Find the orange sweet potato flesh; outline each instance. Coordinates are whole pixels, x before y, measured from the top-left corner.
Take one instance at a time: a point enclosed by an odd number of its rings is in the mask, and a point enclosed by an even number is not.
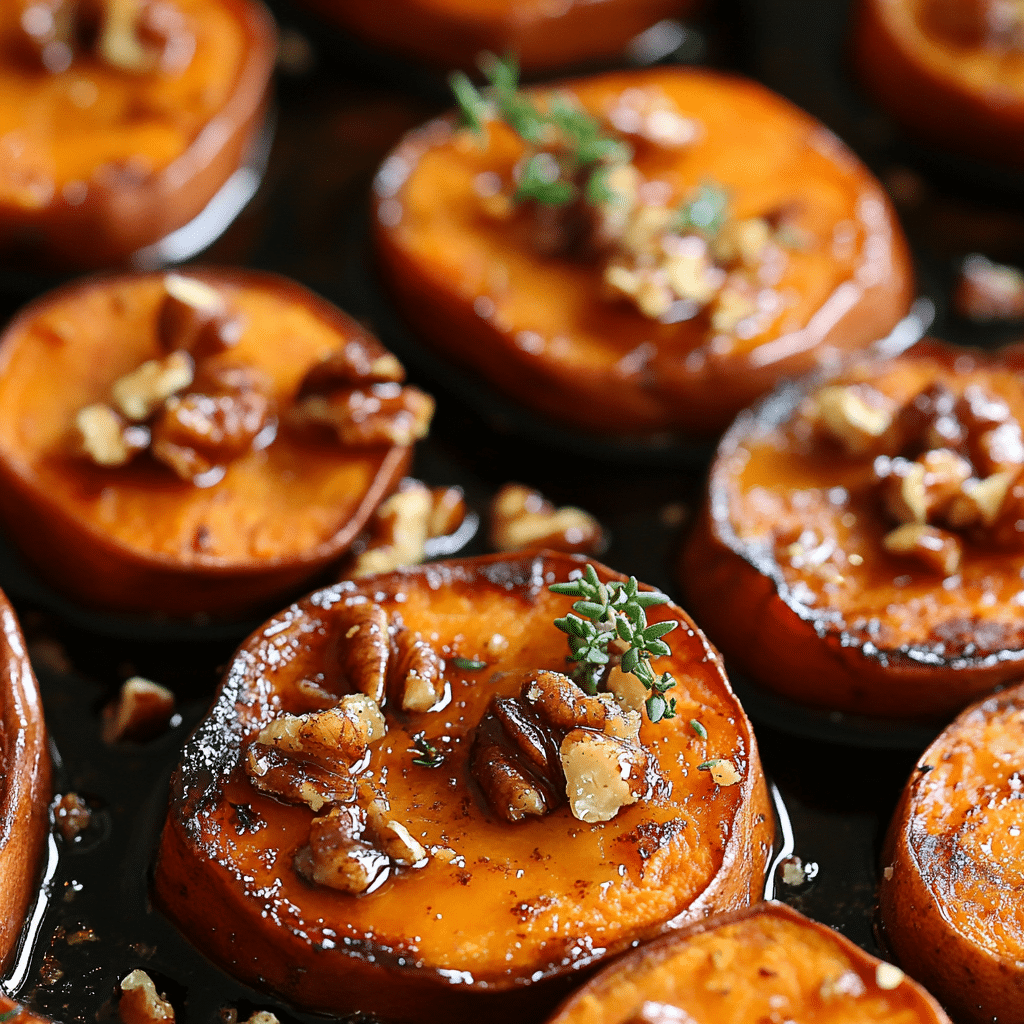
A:
[[[879,987],[876,971],[880,962],[832,929],[808,919],[783,904],[770,902],[742,911],[716,917],[638,949],[605,969],[567,1001],[547,1024],[630,1024],[651,1019],[640,1015],[645,1003],[660,1003],[684,1012],[664,1019],[695,1024],[744,1024],[777,1018],[819,1024],[948,1024],[948,1019],[934,999],[907,977],[891,988]]]
[[[195,42],[195,51],[185,69],[137,74],[115,69],[90,52],[79,53],[67,71],[47,72],[21,52],[25,45],[19,25],[23,4],[13,0],[0,8],[0,137],[19,142],[0,150],[0,254],[7,250],[22,266],[26,256],[61,267],[86,268],[113,265],[187,223],[198,214],[243,161],[260,126],[276,52],[275,30],[269,14],[257,0],[173,0]]]
[[[1024,57],[1019,53],[979,41],[959,40],[938,29],[930,9],[942,7],[941,0],[861,0],[855,36],[855,57],[858,74],[876,101],[918,136],[951,150],[1024,168]],[[946,5],[953,10],[961,3],[968,9],[966,0]]]
[[[873,476],[872,458],[850,459],[831,446],[798,444],[792,431],[793,412],[804,392],[790,393],[741,416],[722,441],[709,478],[707,501],[684,552],[680,570],[694,616],[730,661],[756,682],[801,704],[866,715],[921,720],[946,718],[979,696],[1022,674],[1024,630],[1015,597],[1021,590],[1024,553],[965,540],[960,573],[946,579],[914,561],[887,553],[881,540],[896,524],[884,514]],[[835,382],[870,381],[873,387],[901,403],[936,381],[959,395],[972,383],[1003,399],[1018,420],[1024,417],[1024,393],[1020,375],[1024,353],[1014,348],[995,356],[924,342],[889,362],[871,358],[853,363]],[[800,560],[794,541],[808,549],[817,547],[800,534],[811,530],[823,545],[821,559]]]
[[[818,122],[757,83],[704,71],[662,68],[571,81],[564,86],[585,108],[603,118],[626,89],[648,89],[671,98],[680,113],[701,123],[702,137],[687,148],[670,150],[638,142],[634,162],[646,178],[668,183],[674,202],[681,202],[708,179],[727,188],[736,218],[759,217],[787,207],[810,242],[790,252],[778,289],[792,304],[758,335],[744,339],[711,331],[705,315],[678,324],[662,324],[605,297],[599,265],[539,255],[527,236],[527,214],[520,209],[509,222],[486,215],[474,184],[480,174],[496,173],[507,182],[523,148],[511,131],[491,122],[486,147],[445,120],[430,123],[407,137],[385,162],[376,184],[376,237],[384,274],[407,319],[432,347],[472,369],[518,401],[561,422],[605,433],[641,435],[667,431],[704,436],[721,432],[737,412],[783,377],[811,367],[828,351],[862,347],[886,334],[906,312],[913,291],[905,241],[881,188],[855,157]],[[836,230],[849,233],[848,244],[835,245]]]
[[[5,969],[16,946],[28,907],[35,898],[41,858],[49,827],[47,808],[50,797],[50,760],[41,700],[16,617],[5,596],[0,592],[0,969]]]
[[[885,870],[878,894],[884,938],[903,967],[935,992],[959,1022],[1018,1024],[1024,1020],[1024,809],[1021,799],[1020,751],[1024,748],[1024,687],[1018,685],[976,704],[962,713],[924,752],[905,789],[889,830],[882,859]]]
[[[377,505],[398,484],[412,456],[407,446],[348,448],[299,436],[282,423],[272,445],[229,462],[223,481],[205,490],[181,479],[145,455],[121,468],[100,467],[72,452],[68,436],[77,411],[91,403],[108,401],[113,381],[162,354],[154,325],[165,293],[162,274],[91,279],[52,292],[24,309],[0,338],[0,514],[5,528],[26,557],[54,586],[81,601],[104,608],[185,616],[200,612],[219,617],[247,614],[294,591],[343,554]],[[246,323],[240,342],[220,359],[253,367],[269,377],[279,413],[286,412],[306,371],[324,355],[365,334],[349,317],[297,284],[275,276],[246,272],[189,270],[190,276],[218,287]]]
[[[548,552],[437,563],[335,586],[311,596],[273,619],[242,646],[207,719],[190,739],[171,787],[171,802],[154,876],[157,903],[210,958],[242,979],[276,991],[299,1006],[334,1014],[366,1009],[388,1020],[537,1020],[561,998],[581,971],[645,938],[759,899],[772,839],[772,817],[752,731],[722,672],[719,658],[681,610],[669,604],[649,609],[652,622],[671,615],[684,625],[671,634],[673,655],[654,664],[675,674],[678,715],[653,725],[645,719],[639,735],[669,786],[602,823],[585,824],[565,807],[509,825],[492,812],[469,773],[470,745],[478,722],[493,694],[517,695],[521,682],[508,670],[565,666],[566,638],[552,624],[572,602],[546,589],[585,564],[576,556]],[[370,894],[355,896],[307,883],[293,870],[293,856],[308,840],[312,811],[276,801],[253,788],[242,769],[246,748],[277,711],[301,709],[294,685],[304,678],[332,687],[332,662],[347,648],[331,618],[364,593],[428,638],[444,660],[452,700],[443,710],[406,714],[392,700],[383,707],[390,731],[370,752],[395,815],[429,851],[448,846],[458,857],[449,863],[434,855],[422,869],[402,869]],[[696,766],[714,753],[730,757],[743,775],[737,784],[720,787]],[[421,732],[444,753],[440,768],[416,767],[413,737]],[[459,669],[452,657],[486,660],[483,670]],[[697,718],[708,732],[706,741],[689,725]],[[601,567],[602,579],[621,578]]]
[[[353,0],[305,0],[306,4],[356,34],[384,48],[394,50],[436,66],[475,68],[475,59],[481,51],[516,54],[524,71],[551,70],[583,62],[618,56],[631,38],[661,19],[684,15],[697,5],[693,0],[600,0],[596,3],[574,0],[556,5],[540,0],[396,0],[389,4],[374,4]]]

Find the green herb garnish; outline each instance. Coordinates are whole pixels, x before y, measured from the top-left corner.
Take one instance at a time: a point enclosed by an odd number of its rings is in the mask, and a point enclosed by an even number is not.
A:
[[[487,662],[461,657],[455,657],[451,660],[456,667],[465,671],[476,671],[487,667]]]
[[[702,739],[707,740],[708,735],[706,730],[702,723],[695,719],[691,719],[689,724],[697,736]]]
[[[722,763],[723,759],[721,758],[714,758],[706,761],[697,766],[698,770],[706,771],[710,771],[716,766]]]
[[[680,233],[694,231],[707,237],[715,237],[724,225],[728,214],[729,195],[720,185],[706,180],[681,207],[677,216],[674,227]]]
[[[443,764],[444,756],[436,747],[427,740],[424,733],[420,733],[412,737],[415,749],[421,756],[413,758],[412,764],[427,768],[438,768]]]
[[[480,66],[489,84],[482,90],[477,89],[464,73],[456,72],[448,79],[464,123],[483,139],[486,134],[486,121],[493,119],[501,120],[535,151],[528,153],[520,164],[519,175],[513,198],[517,203],[529,200],[548,206],[565,206],[582,195],[587,202],[596,205],[610,201],[612,196],[605,179],[608,166],[632,160],[632,150],[626,143],[606,133],[600,121],[584,110],[566,94],[554,93],[543,110],[531,98],[519,91],[519,71],[514,57],[501,58],[485,53]]]
[[[610,660],[608,645],[615,637],[629,646],[620,659],[620,668],[637,676],[651,694],[645,703],[649,719],[654,722],[675,716],[675,699],[666,700],[664,694],[676,684],[669,673],[656,677],[649,663],[650,658],[669,656],[672,650],[661,638],[678,626],[678,622],[669,621],[647,624],[645,608],[669,601],[663,593],[639,591],[637,581],[633,576],[625,583],[614,581],[605,584],[600,581],[593,566],[588,563],[582,577],[569,583],[553,584],[549,588],[552,592],[580,598],[573,605],[574,614],[555,620],[554,625],[567,634],[571,653],[569,659],[578,663],[573,677],[587,693],[595,694],[602,675]]]
[[[20,1005],[15,1005],[12,1009],[0,1014],[0,1024],[10,1020],[22,1013],[24,1008]]]

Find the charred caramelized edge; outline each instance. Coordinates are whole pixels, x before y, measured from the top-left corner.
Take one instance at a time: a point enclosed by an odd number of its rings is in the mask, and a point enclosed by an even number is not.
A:
[[[767,545],[746,543],[739,539],[731,526],[727,489],[715,485],[721,473],[716,468],[744,441],[783,426],[810,392],[841,373],[858,365],[916,355],[948,363],[963,357],[971,358],[979,366],[998,364],[1024,374],[1024,344],[1003,349],[997,355],[977,349],[954,348],[935,341],[925,340],[894,356],[863,354],[844,363],[839,371],[811,374],[797,382],[784,384],[755,405],[740,414],[719,442],[708,483],[708,504],[713,537],[773,583],[777,596],[800,619],[811,624],[820,639],[834,639],[842,648],[857,648],[861,656],[886,667],[929,669],[948,668],[958,671],[991,667],[1000,663],[1024,662],[1024,648],[1002,648],[975,655],[942,656],[925,645],[908,644],[892,648],[881,648],[856,638],[845,630],[837,629],[830,620],[834,616],[828,608],[813,608],[801,602],[786,583],[780,567]]]

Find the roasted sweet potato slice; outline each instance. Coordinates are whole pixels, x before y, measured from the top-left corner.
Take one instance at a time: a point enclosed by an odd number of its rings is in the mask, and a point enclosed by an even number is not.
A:
[[[552,207],[548,200],[509,202],[528,173],[538,195],[556,164],[546,155],[527,164],[524,143],[503,121],[485,121],[486,142],[446,118],[410,133],[382,165],[376,180],[375,236],[386,280],[411,326],[436,350],[473,370],[521,403],[561,423],[616,436],[671,432],[710,437],[780,377],[814,366],[824,352],[861,347],[886,334],[905,313],[913,290],[905,243],[882,189],[844,146],[816,121],[756,83],[705,71],[660,68],[584,79],[526,95],[543,110],[555,106],[575,130],[581,109],[595,116],[606,131],[605,150],[628,141],[633,159],[578,189],[591,200]],[[617,232],[613,250],[634,268],[617,264],[604,235]]]
[[[644,946],[611,965],[568,999],[547,1024],[746,1024],[782,1014],[786,1020],[826,1020],[840,1024],[949,1024],[948,1018],[930,995],[893,965],[879,961],[830,928],[806,918],[783,904],[770,902],[698,923]]]
[[[973,699],[1022,673],[1024,634],[1019,609],[1024,563],[1020,429],[1024,414],[1020,348],[989,355],[922,342],[898,358],[859,360],[834,380],[780,393],[741,417],[723,439],[710,475],[707,504],[684,553],[682,573],[694,615],[729,659],[755,682],[806,705],[876,716],[934,720],[954,713]]]
[[[336,1014],[365,1009],[391,1020],[531,1019],[550,1009],[579,972],[637,941],[760,898],[773,821],[751,729],[723,674],[718,657],[680,609],[666,604],[650,610],[651,622],[674,617],[684,625],[669,635],[674,653],[653,663],[676,677],[676,717],[653,723],[644,716],[636,744],[614,734],[631,716],[595,697],[611,731],[582,727],[554,734],[585,755],[614,750],[614,780],[563,758],[570,784],[544,769],[553,736],[523,704],[524,680],[553,679],[566,664],[567,638],[552,624],[572,603],[547,588],[585,565],[578,556],[548,553],[435,563],[321,590],[271,620],[242,646],[207,718],[190,740],[175,776],[153,882],[158,903],[200,949],[232,973],[310,1009]],[[565,796],[596,797],[630,779],[627,753],[639,751],[662,781],[609,819],[590,823],[570,813]],[[387,735],[360,746],[349,711],[383,691]],[[416,675],[436,686],[430,710],[411,710],[408,698]],[[551,714],[576,713],[549,693]],[[367,892],[339,891],[354,878]],[[622,579],[602,568],[601,579]]]
[[[915,134],[946,149],[1019,167],[1024,166],[1024,63],[1020,53],[1024,40],[1024,20],[1017,5],[985,0],[860,0],[855,40],[855,60],[860,77],[879,104]]]
[[[0,149],[0,252],[22,265],[30,257],[64,267],[101,267],[123,262],[131,253],[164,237],[197,215],[245,159],[260,126],[277,46],[270,14],[255,0],[98,0],[91,4],[59,0],[44,4],[10,0],[0,8],[0,138],[7,140]]]
[[[244,614],[292,592],[341,555],[408,466],[413,435],[403,403],[410,396],[429,420],[430,398],[399,383],[403,371],[397,361],[347,316],[298,285],[270,275],[210,270],[182,274],[90,279],[46,295],[17,315],[0,340],[0,518],[24,554],[54,586],[80,600],[104,608],[185,616],[200,612],[223,618]],[[362,436],[344,438],[320,423],[297,420],[297,414],[332,412]]]
[[[16,617],[4,595],[0,593],[0,769],[0,968],[6,968],[17,943],[28,907],[34,899],[49,822],[47,808],[50,797],[50,760],[40,695]]]
[[[941,999],[959,1022],[1018,1024],[1024,1020],[1024,810],[1021,752],[1024,748],[1024,687],[1018,685],[967,708],[924,752],[909,780],[891,824],[882,857],[883,879],[878,890],[883,936],[900,964]]]
[[[443,68],[457,67],[472,68],[480,52],[516,53],[524,70],[542,71],[618,56],[630,39],[659,20],[685,14],[696,6],[695,0],[602,0],[598,5],[574,0],[556,5],[539,0],[403,0],[382,6],[353,0],[304,0],[305,4],[350,31],[379,46]]]

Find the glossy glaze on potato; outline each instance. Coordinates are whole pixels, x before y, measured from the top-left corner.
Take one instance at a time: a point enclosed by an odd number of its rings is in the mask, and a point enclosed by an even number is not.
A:
[[[260,127],[276,46],[273,24],[267,11],[255,0],[174,0],[195,40],[195,51],[185,69],[136,74],[113,68],[91,53],[79,54],[66,71],[47,72],[19,54],[25,44],[19,38],[22,3],[12,0],[0,6],[0,161],[0,255],[7,249],[20,264],[26,253],[64,267],[98,267],[122,262],[131,252],[155,242],[196,216],[243,161]]]
[[[700,923],[635,951],[604,970],[566,1002],[547,1024],[624,1024],[661,1020],[651,1003],[677,1010],[663,1020],[699,1024],[744,1024],[781,1019],[817,1024],[950,1024],[937,1003],[915,982],[868,954],[840,934],[782,904],[772,902]],[[649,1016],[642,1016],[647,1003]]]
[[[960,39],[937,28],[931,8],[941,6],[943,0],[860,0],[855,42],[855,56],[858,74],[877,102],[914,133],[949,150],[1024,168],[1024,52],[986,44],[983,40]],[[949,5],[980,6],[973,0],[945,0]]]
[[[847,149],[818,122],[754,82],[703,71],[663,68],[570,81],[562,87],[601,119],[628,89],[651,90],[701,126],[699,141],[677,150],[637,141],[634,163],[647,179],[665,182],[677,203],[708,179],[727,189],[736,218],[762,217],[785,207],[793,211],[793,227],[806,235],[809,244],[787,253],[788,265],[776,290],[786,305],[766,331],[749,338],[711,332],[705,315],[671,325],[649,319],[631,306],[606,299],[600,269],[591,263],[540,255],[530,241],[530,214],[521,209],[508,221],[486,215],[475,184],[480,175],[497,174],[506,181],[524,150],[520,139],[501,124],[489,123],[486,147],[447,120],[434,121],[408,136],[386,161],[376,179],[376,238],[385,276],[407,319],[434,348],[475,371],[520,402],[559,421],[608,434],[649,434],[665,430],[707,436],[722,431],[735,414],[784,375],[808,368],[829,353],[867,345],[889,331],[908,308],[913,286],[903,237],[881,187]]]
[[[361,0],[303,0],[308,5],[345,28],[379,46],[443,68],[460,67],[473,69],[479,53],[516,54],[524,71],[552,70],[587,61],[618,57],[630,39],[663,18],[685,15],[697,4],[692,0],[574,0],[556,5],[543,0],[394,0],[389,4],[366,3]]]
[[[586,564],[576,556],[549,554],[436,563],[322,590],[273,619],[242,646],[207,719],[192,736],[172,785],[171,806],[154,877],[158,903],[199,947],[232,974],[274,990],[299,1005],[335,1014],[364,1008],[393,1020],[493,1018],[508,1021],[550,1010],[579,970],[663,930],[759,899],[772,838],[771,815],[752,732],[711,647],[672,604],[651,609],[651,621],[673,616],[684,624],[671,635],[673,654],[653,666],[676,675],[677,718],[642,725],[640,736],[665,781],[648,801],[626,807],[606,823],[585,824],[563,806],[544,817],[508,824],[491,811],[468,769],[473,733],[493,694],[517,695],[522,677],[501,675],[515,669],[565,666],[566,638],[552,624],[572,603],[546,589]],[[458,857],[447,864],[436,855],[420,869],[401,869],[375,891],[357,897],[305,882],[291,865],[295,852],[307,842],[312,814],[305,806],[288,806],[253,788],[241,766],[254,736],[281,710],[303,710],[295,685],[305,677],[332,686],[332,666],[345,648],[331,618],[364,594],[423,634],[445,660],[452,701],[442,710],[410,715],[387,703],[388,735],[371,749],[371,766],[385,787],[393,812],[429,851],[448,846]],[[737,784],[719,787],[698,765],[712,756],[731,757],[743,776]],[[422,731],[445,757],[438,769],[414,765],[414,736]],[[485,669],[460,670],[452,657],[486,660]],[[487,653],[496,632],[508,642],[503,654]],[[706,741],[688,722],[702,722]]]
[[[51,293],[23,310],[0,338],[0,501],[4,526],[29,560],[57,588],[94,605],[131,611],[160,611],[179,616],[201,611],[221,617],[244,613],[295,589],[344,552],[379,502],[396,486],[411,458],[408,446],[350,448],[298,435],[282,423],[272,445],[233,460],[219,484],[201,489],[145,456],[123,467],[101,467],[72,452],[68,437],[78,409],[108,399],[113,381],[161,353],[155,323],[165,293],[162,275],[91,279]],[[293,400],[306,371],[323,356],[365,333],[343,313],[295,283],[266,274],[207,270],[189,274],[218,287],[243,316],[245,327],[238,345],[215,359],[254,366],[269,377],[281,416]]]
[[[0,592],[0,968],[6,968],[18,941],[27,910],[36,898],[40,864],[49,827],[47,807],[50,797],[50,759],[40,695],[16,617],[4,595]]]
[[[958,1020],[978,1024],[1020,1024],[1024,1019],[1024,786],[1020,756],[1024,746],[1024,687],[1019,685],[976,704],[960,715],[919,758],[890,827],[882,860],[884,871],[878,894],[884,938],[900,963],[938,995]]]
[[[708,500],[684,554],[682,572],[694,615],[729,659],[758,683],[807,705],[878,716],[926,719],[951,714],[982,693],[1024,672],[1024,623],[1019,612],[1024,596],[1024,551],[1000,549],[966,540],[960,573],[945,579],[914,561],[887,553],[881,540],[894,526],[882,511],[871,458],[851,459],[832,446],[795,439],[793,429],[803,392],[793,388],[740,417],[723,440],[709,478]],[[892,362],[866,360],[839,376],[837,383],[864,381],[900,403],[910,399],[931,382],[941,381],[958,395],[973,382],[1004,399],[1018,419],[1024,417],[1020,351],[991,357],[923,342]]]

